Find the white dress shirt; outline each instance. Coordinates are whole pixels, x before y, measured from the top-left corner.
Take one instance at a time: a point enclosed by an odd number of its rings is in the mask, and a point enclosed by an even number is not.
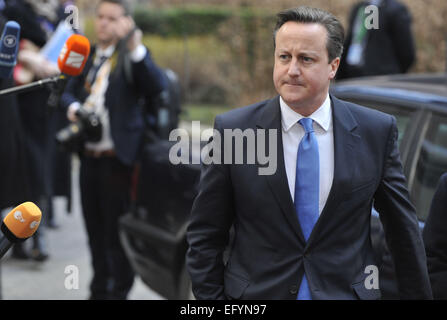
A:
[[[329,94],[322,105],[312,114],[308,117],[314,120],[313,125],[318,144],[319,154],[320,172],[319,179],[320,183],[319,188],[319,213],[320,215],[326,203],[332,185],[334,173],[334,149],[333,126],[331,104]],[[297,113],[288,106],[280,96],[281,121],[282,127],[282,137],[285,167],[292,200],[294,200],[296,171],[296,166],[298,147],[305,133],[304,129],[298,122],[303,116]]]

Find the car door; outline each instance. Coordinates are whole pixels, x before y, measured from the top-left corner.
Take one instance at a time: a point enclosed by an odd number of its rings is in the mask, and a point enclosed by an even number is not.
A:
[[[120,219],[120,236],[123,247],[136,273],[148,287],[168,299],[186,299],[190,297],[190,280],[185,268],[185,256],[187,248],[186,231],[189,216],[193,201],[197,193],[197,186],[200,174],[200,165],[188,164],[173,165],[169,158],[170,148],[176,143],[163,140],[159,140],[145,145],[141,156],[139,176],[132,210]]]

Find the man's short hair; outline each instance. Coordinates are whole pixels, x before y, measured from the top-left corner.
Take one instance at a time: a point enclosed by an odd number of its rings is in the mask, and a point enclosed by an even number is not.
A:
[[[306,6],[300,6],[300,7],[288,9],[277,14],[277,22],[273,33],[274,47],[276,47],[276,35],[281,26],[287,22],[292,21],[302,23],[318,23],[326,28],[328,36],[326,47],[328,52],[329,62],[338,57],[341,57],[343,51],[344,35],[344,28],[340,22],[333,14],[318,8],[314,8]]]
[[[126,16],[130,16],[132,14],[131,9],[130,3],[126,0],[100,0],[97,6],[97,8],[103,3],[110,3],[119,5],[124,9],[124,13]]]

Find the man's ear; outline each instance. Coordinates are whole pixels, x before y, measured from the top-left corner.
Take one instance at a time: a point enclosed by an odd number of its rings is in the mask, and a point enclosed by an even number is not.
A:
[[[340,58],[338,57],[334,59],[329,63],[331,69],[329,73],[329,80],[333,80],[334,79],[340,63]]]

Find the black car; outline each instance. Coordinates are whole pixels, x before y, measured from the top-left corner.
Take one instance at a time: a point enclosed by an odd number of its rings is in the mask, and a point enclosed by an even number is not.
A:
[[[121,233],[122,241],[136,271],[147,285],[168,299],[186,299],[191,298],[190,282],[185,267],[185,256],[187,248],[186,231],[192,203],[197,192],[197,186],[200,175],[200,165],[171,165],[168,159],[169,147],[174,143],[166,141],[146,146],[144,154],[145,166],[141,173],[136,205],[121,221]],[[447,74],[416,74],[373,77],[335,82],[330,91],[336,97],[388,113],[396,117],[399,134],[398,140],[402,162],[413,204],[415,205],[421,230],[427,217],[434,192],[441,174],[447,171]],[[372,215],[371,239],[381,265],[379,269],[380,287],[383,299],[398,299],[392,258],[388,251],[378,213],[373,210]]]

